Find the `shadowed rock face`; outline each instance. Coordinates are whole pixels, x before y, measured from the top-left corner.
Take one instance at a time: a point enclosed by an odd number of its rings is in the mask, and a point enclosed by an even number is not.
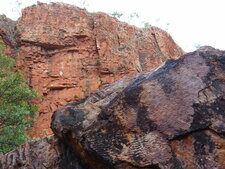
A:
[[[18,21],[14,21],[8,18],[4,15],[0,15],[0,35],[6,44],[13,48],[17,48],[19,46],[16,40],[17,35],[18,37],[18,32],[16,28],[17,22]]]
[[[76,153],[82,160],[86,167],[91,168],[111,168],[120,169],[124,168],[128,169],[147,168],[162,169],[166,168],[181,169],[189,169],[196,168],[200,169],[215,168],[222,169],[225,165],[225,140],[224,136],[225,132],[225,52],[214,49],[210,47],[203,47],[195,52],[186,54],[177,60],[169,60],[162,66],[153,72],[137,74],[120,80],[97,91],[85,99],[65,106],[55,112],[52,121],[52,128],[57,137],[61,138],[66,144],[73,148]]]
[[[37,103],[39,107],[38,121],[34,124],[34,133],[29,134],[34,137],[43,137],[46,133],[51,135],[50,124],[51,116],[54,111],[65,104],[84,98],[102,85],[111,83],[127,75],[133,74],[138,72],[149,71],[159,66],[161,63],[170,58],[177,58],[185,53],[176,44],[168,33],[156,27],[142,29],[120,22],[115,18],[109,16],[103,13],[89,13],[85,10],[74,6],[60,3],[44,4],[40,3],[39,5],[35,5],[28,7],[23,10],[21,18],[16,23],[4,17],[0,17],[0,35],[10,48],[11,46],[12,56],[17,56],[17,65],[19,69],[23,70],[32,87],[38,91],[41,99]]]
[[[4,155],[0,155],[0,168],[3,169],[82,169],[80,160],[76,156],[74,152],[71,148],[59,141],[57,137],[53,136],[49,136],[40,140],[27,143],[19,147],[15,150]]]

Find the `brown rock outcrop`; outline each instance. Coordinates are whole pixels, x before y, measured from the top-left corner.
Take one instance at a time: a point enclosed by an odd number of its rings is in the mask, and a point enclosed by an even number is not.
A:
[[[61,142],[54,136],[49,136],[40,140],[27,143],[19,147],[15,150],[4,155],[0,155],[0,168],[3,169],[81,169],[81,164],[79,160],[75,155],[75,154],[71,148],[65,145]]]
[[[224,136],[225,132],[225,53],[210,47],[204,47],[194,52],[182,56],[179,60],[170,60],[153,72],[137,74],[129,77],[124,78],[97,91],[85,99],[67,105],[55,112],[52,122],[52,128],[55,134],[65,143],[74,149],[76,153],[82,160],[86,167],[90,169],[94,168],[103,169],[111,168],[120,169],[136,169],[140,168],[169,169],[209,169],[213,168],[220,169],[224,169],[225,163],[225,140]]]
[[[85,97],[102,85],[110,83],[126,75],[132,74],[137,72],[148,71],[158,66],[167,59],[172,58],[177,58],[184,53],[175,43],[172,39],[169,34],[155,27],[144,29],[140,29],[118,21],[118,20],[103,13],[89,13],[85,10],[73,6],[60,3],[54,3],[49,5],[40,3],[39,5],[34,5],[23,10],[21,18],[16,22],[9,20],[4,17],[0,18],[0,34],[5,42],[12,48],[12,55],[17,56],[17,62],[18,68],[23,70],[32,87],[38,91],[40,98],[38,102],[39,107],[39,111],[36,123],[34,125],[34,133],[29,134],[34,137],[42,137],[51,134],[49,127],[52,114],[56,109],[68,103]]]

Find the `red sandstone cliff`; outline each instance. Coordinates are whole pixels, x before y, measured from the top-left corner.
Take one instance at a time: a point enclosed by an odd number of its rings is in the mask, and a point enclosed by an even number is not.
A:
[[[40,97],[38,101],[39,109],[36,122],[33,126],[34,130],[30,135],[34,137],[40,137],[51,134],[50,125],[50,120],[53,112],[58,108],[65,104],[85,97],[98,88],[103,84],[108,84],[124,76],[138,72],[149,71],[158,66],[167,59],[172,58],[177,58],[184,53],[175,43],[169,34],[162,30],[155,27],[142,29],[120,22],[115,18],[109,16],[103,13],[89,13],[83,9],[69,5],[58,3],[54,3],[49,5],[43,4],[35,5],[24,9],[21,18],[16,22],[11,21],[5,17],[1,17],[0,28],[0,34],[4,41],[8,46],[7,52],[11,51],[11,55],[17,57],[17,62],[18,68],[24,70],[26,76],[29,80],[31,86],[38,91]]]

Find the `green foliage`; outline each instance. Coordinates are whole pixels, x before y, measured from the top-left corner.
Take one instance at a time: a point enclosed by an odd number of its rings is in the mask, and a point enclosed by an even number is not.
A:
[[[139,18],[140,17],[138,13],[134,12],[135,13],[131,13],[129,17],[132,19],[135,18]]]
[[[153,26],[148,22],[144,22],[144,26],[145,28],[149,28]]]
[[[114,12],[110,15],[117,18],[119,18],[123,16],[123,14],[122,13]]]
[[[96,65],[100,65],[101,63],[100,59],[96,59]]]
[[[32,118],[37,110],[36,106],[30,104],[30,100],[37,96],[36,92],[32,91],[27,83],[22,76],[20,72],[16,71],[15,66],[15,62],[13,59],[6,56],[2,53],[3,45],[0,40],[0,154],[8,152],[14,149],[18,146],[24,143],[27,139],[26,135],[26,131],[30,126],[32,122]]]

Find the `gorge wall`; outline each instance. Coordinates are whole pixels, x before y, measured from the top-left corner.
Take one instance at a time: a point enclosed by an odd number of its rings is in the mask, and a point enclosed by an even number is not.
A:
[[[66,4],[55,3],[50,5],[44,4],[34,5],[23,10],[22,17],[17,21],[12,21],[4,16],[0,16],[0,34],[7,47],[4,52],[17,60],[17,68],[23,70],[32,87],[39,91],[39,99],[35,101],[40,107],[36,122],[33,127],[35,132],[29,134],[34,137],[41,137],[51,134],[50,125],[54,135],[24,144],[15,150],[4,155],[0,155],[0,168],[5,169],[132,169],[225,169],[225,52],[209,47],[203,47],[196,51],[186,54],[178,47],[167,33],[155,27],[142,29],[120,22],[115,18],[102,13],[89,13],[85,10]],[[157,67],[167,59],[170,59],[159,67]]]
[[[156,70],[151,72],[141,73],[125,77],[94,92],[90,96],[76,102],[67,104],[56,111],[52,118],[51,127],[55,135],[36,141],[25,144],[19,147],[14,151],[0,157],[0,168],[7,169],[96,169],[225,169],[225,52],[209,47],[203,47],[194,52],[186,54],[176,60],[172,59],[167,62]]]
[[[68,103],[84,98],[104,84],[109,84],[125,76],[139,72],[149,71],[157,67],[166,60],[172,58],[177,58],[184,53],[181,48],[177,46],[169,34],[158,28],[154,27],[141,29],[121,22],[115,18],[103,13],[90,13],[83,9],[73,6],[60,3],[44,4],[40,4],[31,6],[24,9],[20,18],[16,21],[12,21],[4,16],[0,16],[0,33],[1,37],[8,47],[5,52],[13,57],[17,59],[17,67],[25,72],[25,77],[30,81],[30,86],[38,91],[39,95],[39,99],[35,101],[39,106],[39,111],[37,115],[37,119],[33,127],[33,132],[28,134],[32,137],[41,137],[52,134],[50,127],[51,116],[56,109]]]

